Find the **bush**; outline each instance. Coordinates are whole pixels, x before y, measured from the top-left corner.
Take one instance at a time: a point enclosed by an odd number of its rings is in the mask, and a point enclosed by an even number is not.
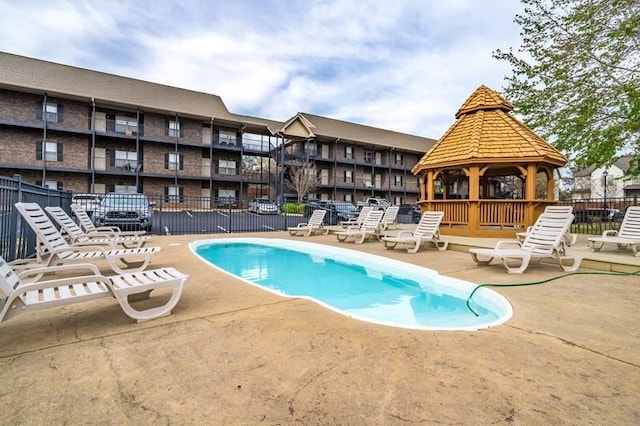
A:
[[[305,205],[302,203],[297,203],[287,202],[282,205],[282,209],[280,210],[284,213],[289,214],[298,214],[302,215],[304,213],[304,209]]]

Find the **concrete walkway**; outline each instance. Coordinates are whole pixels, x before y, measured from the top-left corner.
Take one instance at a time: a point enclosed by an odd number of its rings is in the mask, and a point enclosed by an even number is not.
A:
[[[228,237],[220,234],[188,236],[154,236],[153,243],[164,248],[151,267],[174,265],[193,277],[172,316],[137,325],[123,313],[116,302],[108,299],[24,314],[0,324],[0,369],[2,424],[218,424],[222,425],[287,424],[321,425],[494,424],[593,424],[638,425],[640,419],[640,276],[575,275],[538,286],[497,288],[514,306],[514,317],[506,324],[476,332],[415,331],[381,326],[350,319],[308,300],[283,298],[223,275],[193,256],[187,245],[193,240]],[[524,283],[562,275],[557,265],[533,265],[523,275],[508,275],[501,266],[477,267],[465,251],[469,245],[492,245],[494,241],[450,237],[450,251],[424,249],[416,254],[387,250],[376,240],[359,245],[337,242],[335,236],[292,237],[283,232],[244,235],[271,238],[293,238],[360,250],[428,267],[448,276],[479,283]],[[601,272],[608,269],[640,270],[640,259],[614,249],[598,254],[589,253],[583,240],[571,249],[588,255],[583,272]],[[160,291],[144,304],[168,296]]]

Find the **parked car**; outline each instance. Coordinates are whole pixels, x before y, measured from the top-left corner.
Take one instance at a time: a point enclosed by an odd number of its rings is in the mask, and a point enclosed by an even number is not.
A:
[[[351,218],[356,218],[359,214],[358,208],[350,202],[338,201],[323,201],[320,203],[320,207],[328,211],[325,217],[325,223],[329,225],[336,225]]]
[[[152,220],[152,207],[147,198],[144,194],[136,193],[108,193],[101,202],[94,212],[92,217],[93,221],[96,226],[116,226],[122,229],[138,229],[150,231]]]
[[[420,209],[417,205],[413,204],[401,204],[398,212],[398,216],[402,216],[411,217],[411,223],[417,224],[420,220],[422,214]]]
[[[102,198],[99,194],[84,193],[73,194],[72,198],[71,203],[82,209],[87,212],[90,217],[96,209],[100,205]],[[75,215],[75,214],[72,209],[72,214]]]
[[[589,208],[585,209],[579,210],[574,210],[574,217],[575,215],[574,223],[585,223],[602,222],[621,221],[623,216],[619,209],[601,208]]]
[[[253,199],[249,201],[248,211],[258,214],[278,214],[278,207],[275,201],[270,200],[266,199]]]

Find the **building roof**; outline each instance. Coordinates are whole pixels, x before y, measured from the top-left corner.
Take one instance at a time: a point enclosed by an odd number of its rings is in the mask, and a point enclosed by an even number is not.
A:
[[[496,92],[482,85],[464,102],[456,114],[456,121],[414,167],[412,172],[417,173],[423,169],[428,169],[473,164],[502,163],[522,163],[535,162],[563,166],[568,162],[565,156],[537,135],[533,131],[510,114],[514,107]]]
[[[630,167],[631,156],[623,156],[614,161],[612,165],[616,166],[618,168],[624,173],[628,171]],[[586,177],[591,175],[593,171],[597,169],[597,166],[591,165],[575,172],[573,177]]]
[[[0,51],[0,87],[25,91],[88,101],[95,99],[96,104],[109,104],[117,106],[135,107],[150,111],[176,114],[187,117],[216,119],[256,127],[267,127],[272,130],[279,128],[283,123],[230,113],[222,100],[219,96],[145,81],[51,62],[7,53]]]
[[[432,139],[368,126],[324,117],[302,112],[293,117],[285,122],[279,132],[288,138],[323,138],[371,145],[417,152],[423,152],[431,147],[436,141]]]

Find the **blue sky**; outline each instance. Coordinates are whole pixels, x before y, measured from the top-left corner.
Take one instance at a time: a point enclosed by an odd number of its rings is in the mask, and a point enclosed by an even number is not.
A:
[[[519,27],[512,21],[523,8],[518,0],[343,0],[327,1],[263,0],[101,1],[76,0],[26,1],[0,0],[0,50],[7,52],[219,95],[231,112],[284,121],[299,111],[437,139],[453,124],[455,111],[481,83],[501,92],[511,71],[509,66],[492,58],[492,51],[520,45]]]

